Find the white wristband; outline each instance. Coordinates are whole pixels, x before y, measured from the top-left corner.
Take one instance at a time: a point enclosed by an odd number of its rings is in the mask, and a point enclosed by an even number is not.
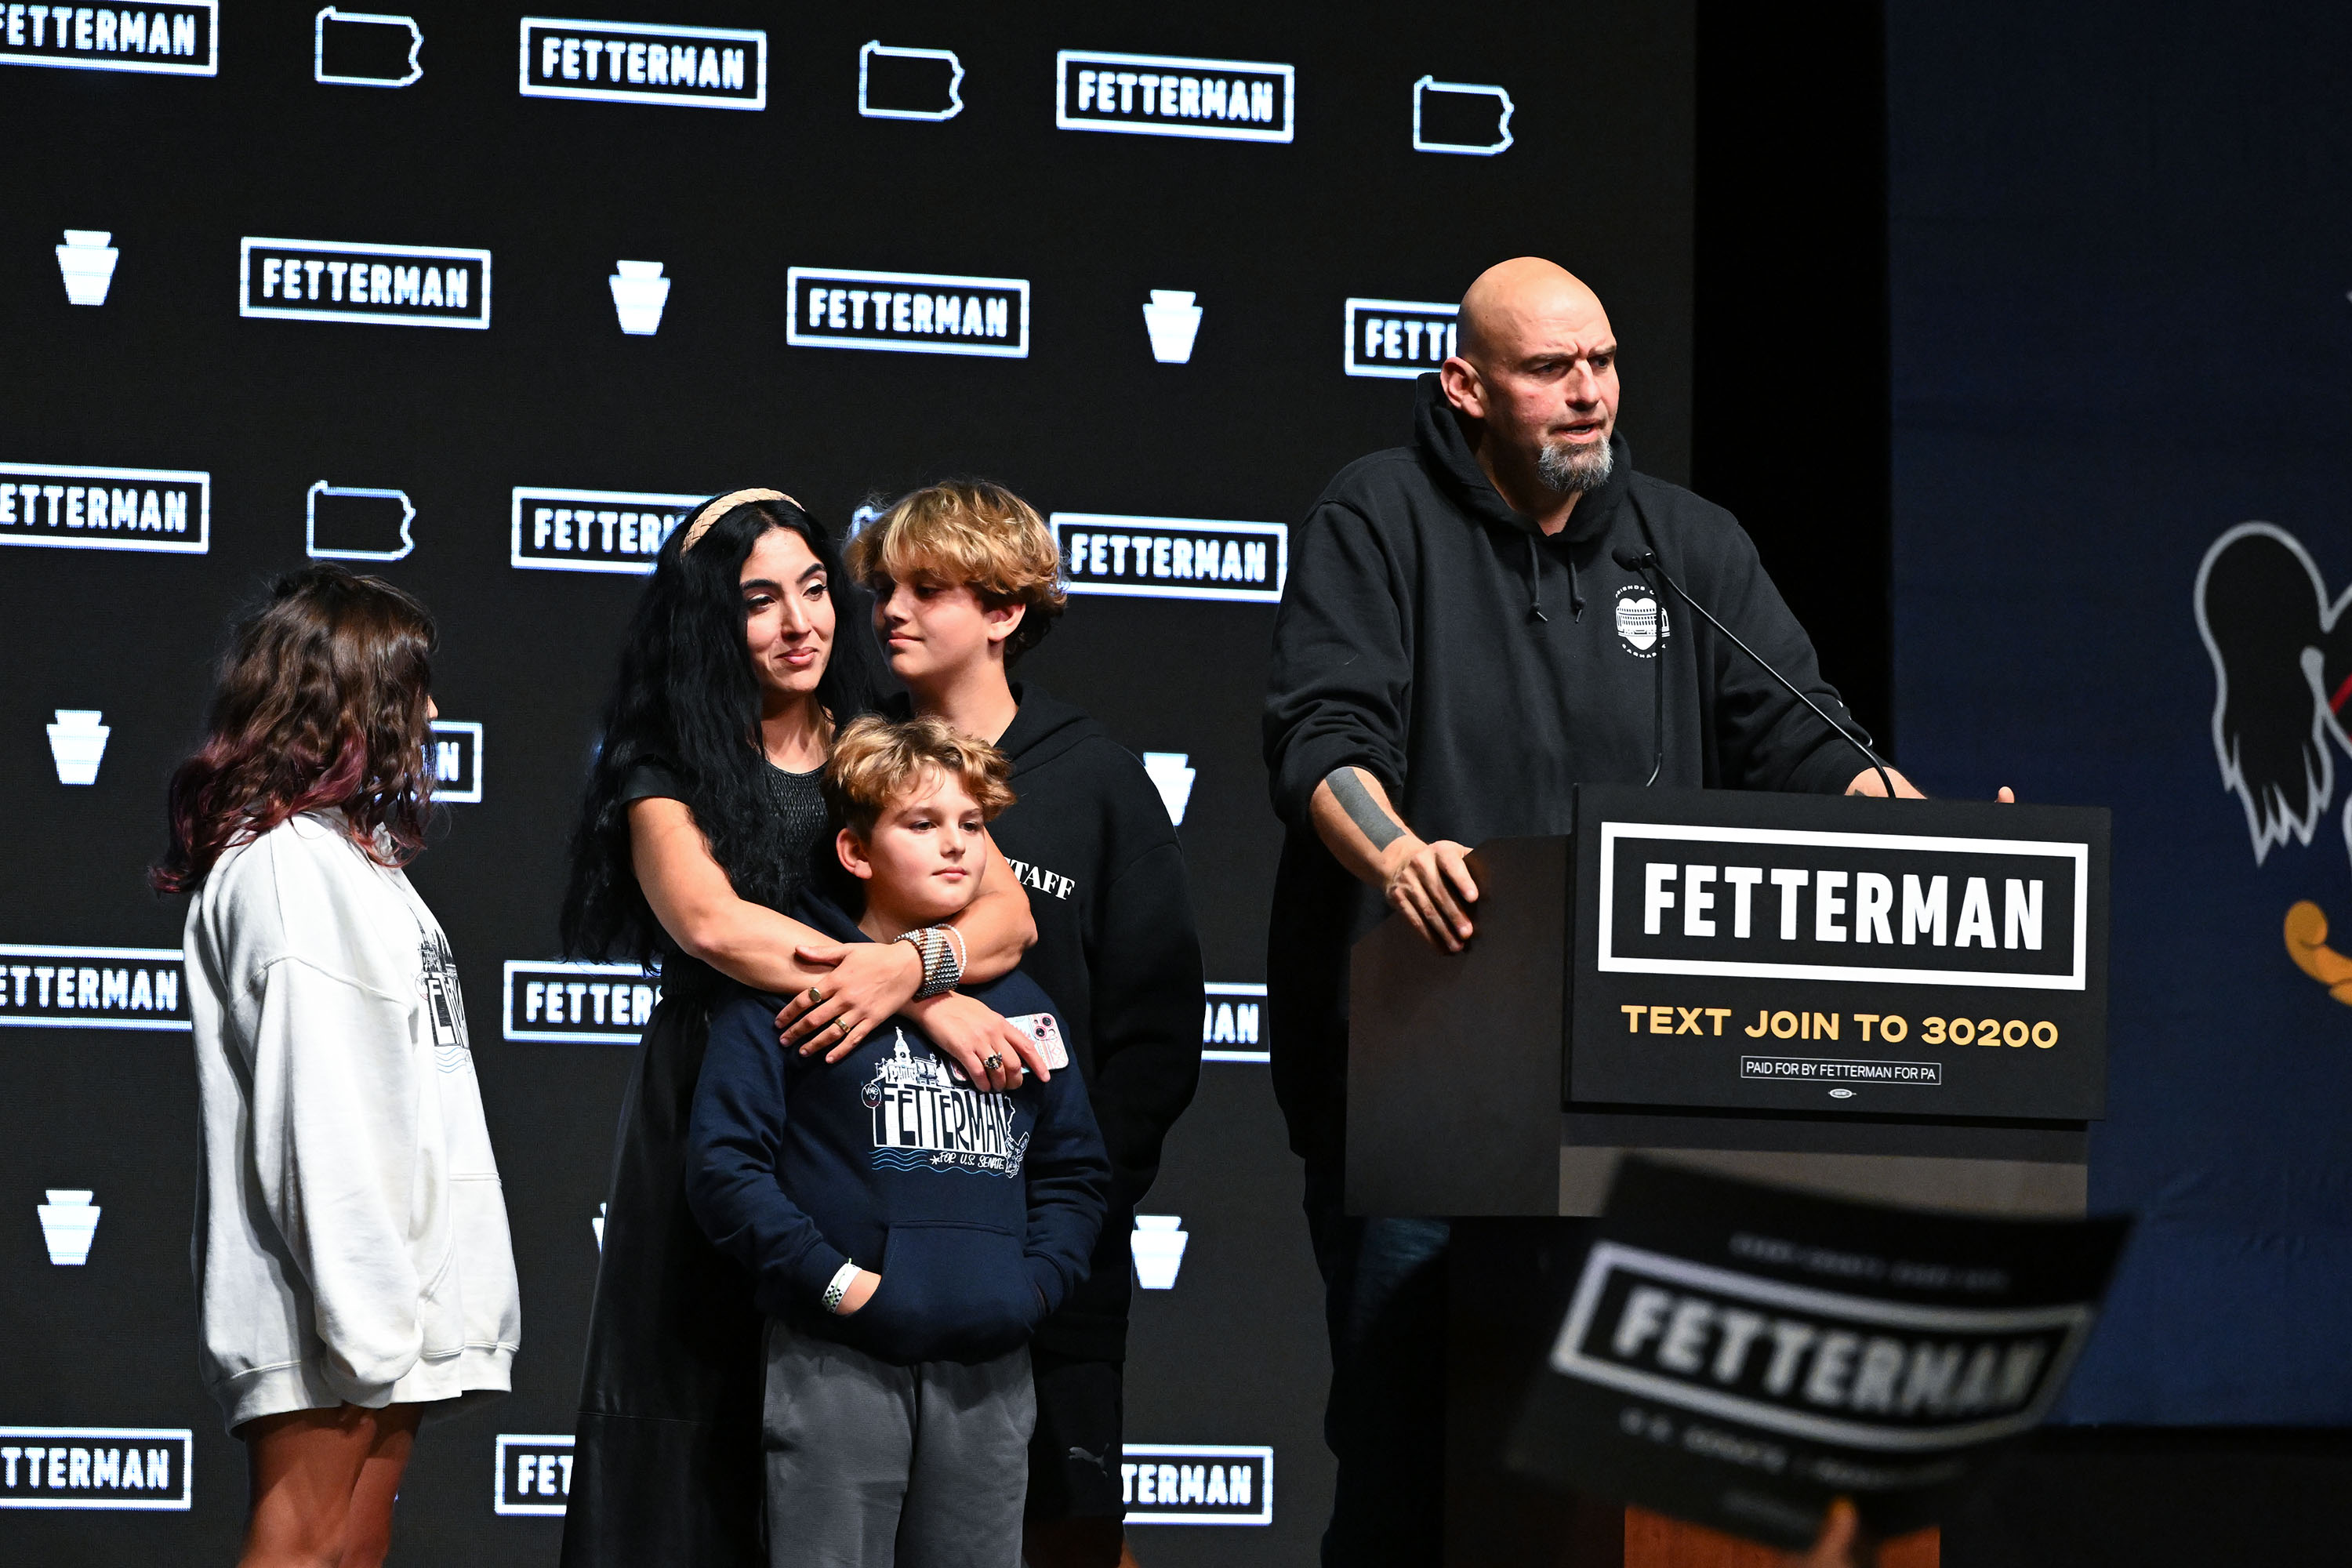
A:
[[[827,1285],[823,1297],[824,1309],[828,1314],[838,1315],[847,1289],[861,1269],[854,1261],[845,1261]]]

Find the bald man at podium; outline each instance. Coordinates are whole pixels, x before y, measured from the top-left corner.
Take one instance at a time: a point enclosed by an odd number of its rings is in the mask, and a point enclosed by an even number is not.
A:
[[[1348,957],[1352,943],[1395,909],[1434,947],[1456,952],[1474,931],[1477,895],[1466,847],[1494,837],[1568,833],[1577,783],[1624,783],[1800,792],[1916,795],[1710,627],[1697,626],[1659,582],[1661,569],[1843,726],[1861,735],[1736,519],[1685,489],[1638,472],[1618,423],[1617,339],[1594,292],[1553,262],[1523,257],[1482,273],[1461,301],[1457,354],[1418,382],[1411,444],[1362,458],[1337,475],[1298,531],[1276,626],[1263,738],[1274,803],[1287,829],[1275,893],[1267,970],[1273,1073],[1294,1150],[1307,1161],[1305,1208],[1324,1282],[1334,1371],[1325,1430],[1339,1466],[1326,1565],[1438,1563],[1443,1496],[1444,1219],[1349,1217],[1344,1203]]]

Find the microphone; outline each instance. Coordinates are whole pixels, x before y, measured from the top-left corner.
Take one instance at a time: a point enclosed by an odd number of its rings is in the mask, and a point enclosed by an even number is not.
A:
[[[1654,550],[1639,550],[1621,546],[1612,553],[1613,560],[1622,568],[1643,574],[1645,578],[1652,571],[1688,606],[1859,752],[1877,773],[1887,798],[1894,799],[1895,794],[1885,763],[1864,741],[1830,716],[1820,705],[1702,605],[1664,568]],[[1663,763],[1663,737],[1661,730],[1652,779],[1655,779]],[[1662,689],[1659,686],[1658,715],[1654,716],[1654,724],[1662,717]]]

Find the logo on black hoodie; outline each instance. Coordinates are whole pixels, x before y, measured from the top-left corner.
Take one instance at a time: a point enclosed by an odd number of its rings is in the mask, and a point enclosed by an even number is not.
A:
[[[1632,655],[1643,659],[1654,658],[1670,630],[1666,614],[1655,591],[1644,583],[1623,584],[1615,590],[1614,626],[1621,645]]]

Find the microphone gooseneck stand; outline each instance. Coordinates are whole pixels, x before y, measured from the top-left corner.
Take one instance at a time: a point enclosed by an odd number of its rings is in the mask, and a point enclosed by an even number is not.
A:
[[[1817,702],[1748,645],[1696,599],[1665,570],[1655,551],[1622,548],[1613,552],[1613,559],[1623,568],[1642,574],[1654,589],[1660,580],[1683,602],[1792,695],[1796,697],[1863,755],[1878,775],[1886,798],[1895,798],[1887,766],[1870,745],[1827,713]],[[1654,727],[1655,755],[1649,784],[1654,784],[1663,767],[1663,647],[1654,674]]]

